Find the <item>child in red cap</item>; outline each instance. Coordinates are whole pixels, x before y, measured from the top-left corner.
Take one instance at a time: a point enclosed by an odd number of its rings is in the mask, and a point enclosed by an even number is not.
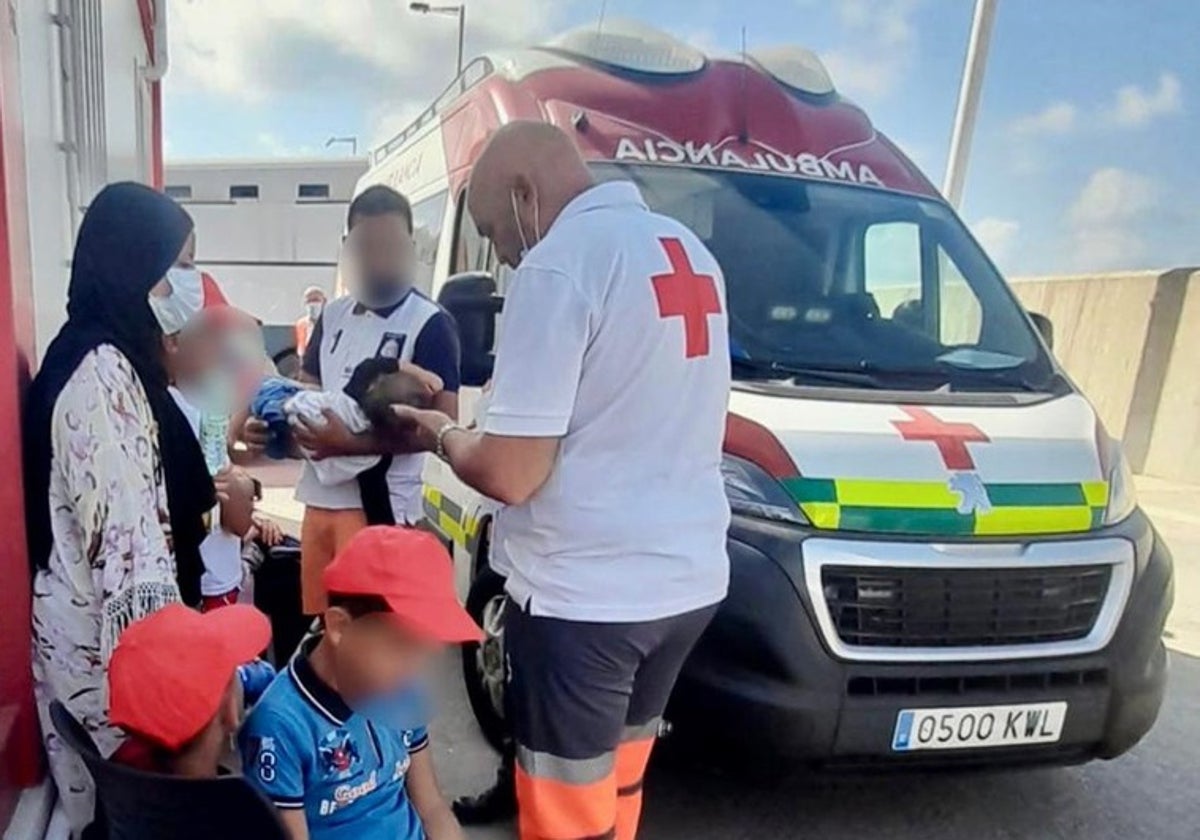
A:
[[[131,625],[121,634],[108,667],[110,723],[123,729],[131,737],[113,754],[113,760],[145,770],[195,778],[211,778],[218,775],[218,761],[240,721],[243,695],[239,669],[256,658],[271,640],[268,618],[249,605],[236,605],[204,615],[181,604],[172,604]]]
[[[316,840],[459,840],[463,835],[438,786],[428,749],[429,741],[418,685],[428,660],[447,644],[481,640],[482,634],[455,597],[451,557],[435,537],[422,531],[377,525],[358,532],[323,572],[323,582],[330,602],[322,617],[322,633],[306,642],[284,672],[277,677],[248,717],[239,737],[245,776],[275,802],[294,837]]]

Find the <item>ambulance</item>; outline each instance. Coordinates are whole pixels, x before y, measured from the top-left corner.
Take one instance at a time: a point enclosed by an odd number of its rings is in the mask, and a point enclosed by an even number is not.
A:
[[[1172,558],[1135,501],[1129,465],[1089,404],[1052,356],[1050,322],[1025,310],[967,228],[914,164],[835,85],[815,54],[795,46],[713,57],[650,27],[609,21],[567,33],[539,47],[478,57],[407,129],[376,151],[359,187],[388,183],[413,201],[420,286],[456,316],[463,344],[462,420],[470,423],[489,372],[509,274],[467,216],[465,189],[488,132],[511,120],[545,120],[569,133],[599,179],[635,182],[650,206],[687,224],[717,257],[725,275],[733,375],[722,468],[734,517],[727,537],[732,576],[728,598],[685,667],[668,710],[677,743],[774,766],[1067,763],[1121,755],[1151,729],[1163,699],[1167,662],[1161,636],[1173,595]],[[460,587],[489,638],[464,652],[464,674],[475,715],[493,743],[503,736],[503,582],[490,568],[489,503],[430,458],[424,500],[427,515],[454,548]],[[685,328],[705,314],[679,306]]]

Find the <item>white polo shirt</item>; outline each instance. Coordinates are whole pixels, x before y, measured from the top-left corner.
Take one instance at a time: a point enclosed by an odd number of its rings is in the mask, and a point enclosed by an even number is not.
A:
[[[526,503],[499,510],[493,536],[499,542],[497,563],[512,597],[536,615],[585,621],[626,622],[660,619],[710,605],[724,598],[728,584],[726,533],[730,515],[720,470],[730,374],[724,282],[715,259],[688,229],[672,219],[650,212],[633,183],[611,182],[592,187],[569,204],[517,269],[506,297],[490,403],[482,426],[496,436],[561,437],[559,456],[545,485]]]
[[[322,314],[320,335],[314,334],[309,340],[318,342],[320,381],[325,391],[342,391],[359,363],[368,358],[377,357],[395,358],[402,362],[412,362],[418,339],[427,323],[442,311],[439,306],[416,290],[411,290],[400,304],[381,314],[361,306],[353,297],[341,297],[327,304]],[[385,478],[396,523],[413,524],[421,519],[421,474],[426,456],[422,453],[393,455]],[[305,461],[301,477],[297,485],[295,498],[306,505],[335,510],[359,508],[364,506],[361,485],[355,477],[334,484],[322,483],[312,462]]]

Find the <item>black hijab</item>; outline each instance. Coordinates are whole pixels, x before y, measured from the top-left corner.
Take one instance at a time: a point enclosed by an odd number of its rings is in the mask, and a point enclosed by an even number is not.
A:
[[[198,549],[206,534],[203,517],[215,504],[214,488],[196,437],[170,394],[163,361],[162,334],[147,301],[149,291],[166,275],[193,230],[193,221],[183,208],[166,196],[140,184],[127,182],[108,185],[96,196],[86,212],[77,238],[68,291],[67,320],[47,351],[29,392],[24,419],[26,511],[30,558],[35,569],[46,569],[53,541],[48,500],[52,447],[52,415],[60,393],[85,356],[102,344],[112,345],[129,360],[141,381],[157,424],[170,516],[178,580],[184,602],[198,604],[203,566]]]

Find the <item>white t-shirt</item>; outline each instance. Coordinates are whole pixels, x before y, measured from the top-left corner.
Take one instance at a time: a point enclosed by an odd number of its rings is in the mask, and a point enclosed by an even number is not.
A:
[[[319,351],[321,387],[327,392],[342,392],[358,364],[368,358],[381,357],[395,358],[402,362],[412,361],[417,339],[426,323],[441,311],[438,305],[413,289],[398,306],[383,316],[362,306],[351,297],[343,297],[328,303],[322,313]],[[421,476],[425,453],[392,455],[386,478],[393,513],[397,523],[415,524],[422,516]],[[321,483],[312,462],[306,460],[295,496],[296,500],[315,507],[337,510],[363,508],[361,485],[356,478],[329,484]]]
[[[205,570],[201,578],[201,592],[203,596],[220,596],[240,588],[243,580],[242,543],[239,537],[217,526],[200,545],[200,554]],[[198,440],[200,435],[201,412],[173,385],[169,390]]]
[[[485,432],[501,436],[561,437],[559,456],[545,485],[525,504],[504,507],[496,515],[495,537],[501,544],[499,564],[511,596],[534,614],[583,621],[626,622],[660,619],[710,605],[724,598],[728,584],[726,533],[730,515],[720,470],[730,374],[724,283],[716,260],[689,230],[672,219],[650,212],[631,182],[611,182],[591,188],[567,205],[543,239],[523,259],[506,296],[490,405],[482,424]]]

